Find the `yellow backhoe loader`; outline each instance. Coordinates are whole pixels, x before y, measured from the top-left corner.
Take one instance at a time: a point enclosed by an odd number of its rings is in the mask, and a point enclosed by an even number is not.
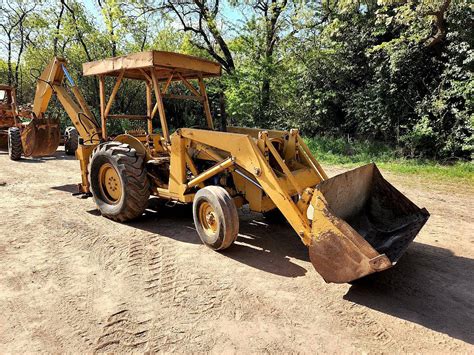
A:
[[[0,148],[8,147],[8,153],[11,160],[19,160],[22,155],[26,157],[41,157],[53,155],[56,151],[60,143],[60,126],[58,120],[48,118],[45,114],[46,107],[41,107],[39,104],[44,97],[45,93],[45,83],[42,78],[38,78],[34,105],[32,110],[19,110],[16,98],[16,91],[14,87],[4,85],[0,85]],[[74,155],[78,142],[78,135],[75,127],[68,127],[65,132],[64,138],[65,152],[69,155]]]
[[[37,98],[41,113],[45,111],[51,96],[54,92],[70,117],[80,136],[76,157],[80,162],[82,181],[79,185],[80,193],[92,196],[102,215],[116,221],[127,221],[142,215],[151,195],[166,200],[192,204],[196,230],[203,243],[216,251],[228,248],[237,238],[239,230],[238,208],[248,204],[250,210],[263,213],[279,210],[309,250],[311,262],[326,282],[348,282],[394,266],[430,216],[425,209],[420,209],[384,179],[374,163],[330,178],[312,154],[296,129],[284,131],[249,128],[228,127],[225,132],[215,131],[205,87],[204,78],[221,76],[221,65],[211,61],[171,52],[147,51],[83,64],[83,75],[98,77],[100,97],[100,125],[94,118],[82,95],[68,73],[63,59],[55,58],[41,76],[42,96]],[[166,100],[194,100],[203,104],[202,128],[179,128],[170,135],[164,104]],[[124,79],[140,80],[145,86],[146,113],[142,115],[111,114],[114,100]],[[111,137],[107,132],[107,121],[116,119],[143,120],[146,128]],[[105,90],[107,76],[116,82],[107,100]],[[171,86],[181,86],[188,94],[170,93]],[[160,130],[153,126],[153,119],[158,114]]]

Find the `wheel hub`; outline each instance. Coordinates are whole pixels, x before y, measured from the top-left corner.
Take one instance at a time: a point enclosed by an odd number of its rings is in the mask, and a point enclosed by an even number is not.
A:
[[[203,202],[200,207],[199,210],[199,219],[203,228],[206,233],[206,234],[211,235],[215,234],[218,228],[218,224],[216,214],[214,210],[211,205],[207,202]]]
[[[104,163],[101,167],[99,171],[99,185],[102,193],[107,202],[114,204],[118,202],[121,198],[122,194],[122,184],[118,173],[114,167],[109,163]]]

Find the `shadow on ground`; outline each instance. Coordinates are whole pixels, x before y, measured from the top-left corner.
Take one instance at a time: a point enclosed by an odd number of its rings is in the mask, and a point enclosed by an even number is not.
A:
[[[240,217],[240,231],[237,241],[228,249],[220,253],[239,262],[267,272],[287,277],[297,277],[305,275],[307,270],[291,260],[293,259],[308,261],[307,249],[301,242],[299,238],[289,225],[285,224],[277,225],[270,225],[266,223],[262,215],[248,212],[244,212]],[[182,242],[194,244],[202,244],[194,226],[192,215],[192,205],[173,204],[166,205],[157,199],[151,199],[149,207],[141,217],[126,224],[136,228]],[[99,211],[94,209],[87,212],[93,215],[100,215]]]
[[[384,313],[419,324],[423,326],[469,343],[474,344],[474,283],[474,260],[467,258],[456,256],[449,250],[425,244],[415,242],[395,267],[366,280],[361,281],[352,286],[344,297],[345,299]]]
[[[67,192],[71,194],[77,193],[78,191],[78,185],[76,184],[64,184],[66,185],[62,185],[51,187],[51,189],[60,191]]]
[[[53,156],[41,157],[22,157],[19,161],[19,162],[24,163],[42,163],[46,162],[50,160],[74,160],[76,159],[74,155],[66,155],[64,151],[65,150],[57,150]],[[0,149],[0,155],[8,155],[8,151],[5,147],[5,149]]]
[[[240,217],[240,232],[237,242],[224,254],[237,261],[264,271],[287,277],[297,277],[306,275],[307,269],[297,264],[293,260],[309,261],[308,251],[292,228],[287,223],[271,224],[267,223],[264,217],[260,214],[243,212]],[[306,267],[312,267],[309,263]]]
[[[469,343],[474,344],[474,334],[471,330],[474,318],[474,260],[456,256],[446,249],[414,242],[396,266],[384,272],[376,274],[367,279],[356,282],[345,295],[344,299],[367,307],[423,326]],[[298,260],[309,262],[307,250],[288,224],[269,225],[262,215],[243,211],[240,216],[240,232],[237,242],[230,248],[222,252],[226,256],[246,265],[271,273],[287,277],[295,277],[304,276],[311,264],[305,264],[306,268],[299,265]],[[143,216],[127,225],[174,240],[194,244],[202,244],[193,225],[191,205],[164,206],[161,202],[152,199],[149,208]],[[90,210],[90,214],[100,216],[99,210]]]

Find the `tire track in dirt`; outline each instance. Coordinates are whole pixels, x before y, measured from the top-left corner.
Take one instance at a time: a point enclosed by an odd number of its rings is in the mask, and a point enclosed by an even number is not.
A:
[[[124,278],[127,285],[127,289],[134,290],[133,294],[124,295],[122,307],[108,317],[106,324],[102,331],[102,335],[97,339],[95,351],[101,352],[149,349],[150,334],[155,326],[159,326],[161,332],[165,326],[163,320],[169,316],[169,304],[174,299],[176,271],[175,261],[176,257],[174,244],[164,241],[157,235],[140,236],[132,236],[129,242],[126,269],[124,273]],[[123,317],[117,323],[113,320],[119,315]],[[155,324],[156,319],[160,320],[159,325]],[[120,325],[117,329],[116,323]],[[121,335],[126,335],[125,339]]]
[[[160,301],[163,305],[167,305],[174,300],[176,292],[176,284],[179,270],[178,269],[176,247],[175,242],[164,241],[161,236],[153,235],[149,239],[149,250],[146,261],[147,267],[147,274],[145,292],[147,297],[152,298],[158,297]]]
[[[147,349],[152,320],[155,315],[152,303],[147,299],[157,292],[156,283],[160,281],[159,272],[161,265],[163,246],[158,242],[150,244],[150,237],[138,236],[134,234],[129,237],[126,261],[122,271],[125,292],[120,297],[121,302],[107,318],[101,334],[96,341],[94,351],[99,352],[122,351],[135,351]]]
[[[244,247],[229,257],[213,256],[187,240],[189,219],[174,215],[141,220],[128,224],[115,223],[98,215],[92,200],[77,200],[64,191],[78,179],[77,161],[51,160],[44,164],[11,163],[6,156],[0,156],[4,173],[0,175],[7,183],[0,191],[5,223],[0,229],[3,236],[0,252],[5,275],[1,279],[2,301],[0,322],[7,324],[0,332],[0,345],[5,352],[144,352],[224,352],[228,350],[238,352],[316,352],[366,352],[467,352],[472,351],[469,332],[470,311],[473,299],[469,294],[469,278],[472,272],[472,225],[469,213],[473,192],[463,185],[446,186],[426,179],[423,186],[413,179],[392,175],[394,181],[410,197],[430,210],[432,217],[417,240],[433,248],[433,256],[426,252],[415,253],[403,272],[396,270],[381,285],[359,289],[345,286],[323,284],[307,262],[286,250],[281,241],[271,243],[267,251],[247,253]],[[304,277],[289,278],[274,271],[273,267],[285,268],[288,263],[280,263],[275,252],[280,250],[308,271]],[[248,260],[262,256],[258,264]],[[272,237],[263,231],[259,238]]]
[[[69,342],[73,339],[78,339],[73,335],[78,335],[82,341],[78,349],[86,350],[92,348],[94,336],[90,329],[93,324],[94,316],[90,313],[91,305],[91,300],[86,295],[82,296],[74,295],[65,295],[58,306],[58,310],[61,314],[60,319],[66,322],[71,330],[67,331],[69,334],[67,341]]]
[[[112,351],[112,345],[117,347],[123,351],[134,351],[143,350],[148,342],[149,325],[151,319],[137,321],[124,303],[121,310],[110,315],[104,325],[102,334],[98,337],[95,345],[94,352]]]
[[[154,234],[135,236],[129,241],[128,258],[124,278],[128,289],[134,292],[124,296],[122,306],[118,308],[108,317],[95,345],[95,351],[100,352],[140,350],[151,351],[171,351],[184,348],[196,350],[204,330],[199,330],[200,322],[205,319],[218,319],[223,311],[224,305],[232,288],[230,282],[217,282],[204,274],[204,270],[199,273],[185,269],[180,263],[176,248],[178,242],[169,240]],[[118,314],[122,317],[117,321]]]
[[[142,239],[130,238],[129,245],[127,255],[127,267],[126,271],[125,276],[129,282],[138,281],[139,283],[142,279],[143,271],[143,265],[146,251],[145,250],[145,243]]]
[[[57,277],[57,282],[62,292],[62,296],[55,308],[59,323],[65,325],[69,328],[65,330],[68,343],[73,340],[76,345],[76,349],[86,351],[92,347],[94,343],[95,333],[97,318],[93,311],[93,295],[90,286],[94,282],[94,278],[75,269],[71,269],[71,265],[81,264],[85,254],[82,248],[77,248],[77,241],[80,234],[72,229],[63,234],[62,238],[57,239],[58,246],[55,257],[58,261],[55,274]],[[83,241],[93,237],[92,231],[85,231],[80,236]],[[78,283],[83,287],[77,288]],[[76,342],[79,338],[82,342]]]

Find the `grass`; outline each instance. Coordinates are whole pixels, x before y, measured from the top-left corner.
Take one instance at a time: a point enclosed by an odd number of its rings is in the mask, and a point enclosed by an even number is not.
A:
[[[402,158],[397,150],[379,142],[359,141],[353,141],[349,142],[343,138],[315,137],[315,138],[305,138],[307,145],[320,162],[324,164],[337,165],[348,167],[354,167],[371,162],[375,162],[377,166],[385,170],[405,174],[427,175],[431,178],[446,180],[454,180],[471,184],[474,184],[474,164],[471,162],[457,162],[449,165],[430,160],[412,159]]]

